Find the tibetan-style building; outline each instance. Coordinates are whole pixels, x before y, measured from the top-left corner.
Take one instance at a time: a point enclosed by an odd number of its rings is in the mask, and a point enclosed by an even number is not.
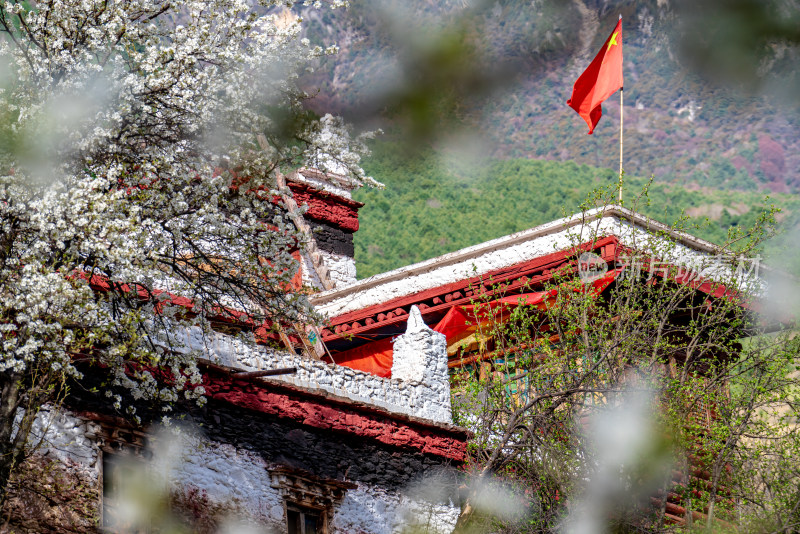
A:
[[[608,206],[536,227],[362,280],[344,287],[318,293],[312,299],[315,306],[329,317],[329,324],[320,332],[329,352],[328,359],[338,364],[368,371],[381,376],[391,376],[392,360],[392,337],[402,333],[411,309],[418,306],[425,324],[446,336],[450,369],[471,363],[462,343],[475,329],[466,316],[478,295],[484,302],[502,298],[510,307],[521,301],[534,306],[547,297],[545,288],[552,288],[554,277],[568,271],[579,277],[578,253],[589,253],[595,263],[591,267],[602,271],[593,281],[595,291],[604,292],[622,271],[627,251],[668,237],[677,244],[671,261],[695,272],[704,270],[720,251],[716,245],[687,234],[671,230],[666,226],[622,207]],[[699,292],[712,292],[720,290],[710,281],[696,286]]]
[[[432,330],[445,336],[449,369],[455,378],[458,368],[483,376],[487,373],[503,373],[504,383],[509,381],[507,368],[514,351],[495,351],[481,329],[481,321],[498,322],[498,313],[484,310],[510,310],[520,305],[545,309],[564,284],[568,286],[579,277],[584,283],[582,288],[595,298],[614,289],[616,283],[634,272],[629,260],[635,251],[663,251],[665,255],[648,265],[651,270],[641,281],[660,277],[673,286],[684,286],[683,296],[701,307],[709,307],[718,299],[751,309],[757,304],[738,298],[737,288],[749,284],[761,285],[757,265],[738,257],[733,263],[714,244],[675,230],[622,207],[607,206],[437,257],[314,295],[313,304],[330,319],[321,336],[327,348],[326,360],[388,378],[394,377],[398,344],[392,339],[403,332],[410,317],[420,317]],[[684,524],[688,513],[684,497],[673,491],[666,491],[667,499],[655,499],[667,522]],[[689,469],[690,474],[675,473],[671,488],[708,485],[710,474],[696,464]],[[680,363],[685,356],[678,342],[671,361]],[[679,336],[684,317],[674,317],[674,336]],[[700,420],[713,416],[713,408],[705,407],[704,412],[692,415]],[[725,349],[710,357],[719,358],[736,357]],[[706,517],[700,511],[688,514],[701,521]],[[760,329],[777,327],[778,319]],[[742,329],[735,337],[750,335]]]
[[[187,428],[179,435],[180,451],[166,467],[158,458],[173,440],[153,426],[140,425],[115,409],[110,400],[95,393],[105,377],[88,368],[84,379],[72,389],[61,412],[42,410],[33,433],[42,447],[21,471],[5,510],[15,532],[148,532],[150,526],[131,523],[131,506],[124,486],[149,470],[168,470],[151,480],[145,477],[146,494],[162,492],[161,501],[144,498],[155,517],[167,500],[196,532],[215,532],[228,519],[245,523],[257,532],[322,533],[394,533],[415,525],[429,532],[451,532],[459,514],[456,470],[464,460],[469,432],[452,424],[445,338],[429,329],[418,315],[404,322],[404,333],[396,339],[391,378],[321,361],[293,333],[269,340],[283,345],[283,349],[242,343],[223,328],[211,334],[187,329],[183,350],[199,350],[207,403],[201,408],[189,403],[181,404],[172,424]],[[318,289],[343,287],[356,282],[352,235],[358,228],[358,203],[352,200],[345,181],[313,171],[303,170],[287,178],[288,201],[307,207],[301,219],[294,222],[310,241],[295,283]],[[424,489],[432,484],[442,488],[434,495]],[[149,420],[145,409],[138,411],[144,421]],[[164,527],[156,516],[153,529]],[[168,487],[157,488],[159,479]]]
[[[592,282],[595,292],[607,291],[619,273],[620,252],[636,243],[656,239],[659,232],[671,233],[680,262],[697,266],[717,252],[714,244],[671,230],[622,207],[611,207],[559,220],[357,282],[353,243],[361,204],[352,200],[345,181],[315,171],[303,170],[286,178],[292,201],[308,207],[298,224],[313,242],[301,259],[300,283],[318,290],[311,301],[329,322],[316,334],[325,350],[312,355],[307,343],[285,337],[283,350],[245,345],[220,330],[212,340],[187,330],[186,347],[201,351],[207,402],[203,408],[187,408],[180,418],[192,425],[181,458],[168,475],[170,498],[200,531],[212,531],[225,512],[270,531],[294,534],[331,533],[392,533],[415,524],[427,532],[451,532],[460,512],[457,470],[464,460],[470,432],[453,425],[448,369],[474,362],[482,355],[465,343],[475,328],[464,314],[476,294],[492,299],[495,284],[503,284],[502,297],[512,306],[523,296],[529,306],[547,298],[546,285],[566,267],[577,271],[575,249],[592,254],[600,273]],[[83,490],[72,499],[57,504],[17,493],[8,506],[17,523],[39,532],[90,532],[99,525],[110,532],[124,532],[124,519],[112,477],[120,457],[144,459],[160,437],[121,416],[88,388],[72,390],[63,414],[42,413],[39,435],[46,437],[40,457],[64,465]],[[434,481],[442,488],[440,492],[418,491]],[[56,509],[74,507],[79,503],[83,512],[58,513]],[[700,285],[697,290],[713,293],[717,289]],[[21,517],[35,509],[40,518]]]

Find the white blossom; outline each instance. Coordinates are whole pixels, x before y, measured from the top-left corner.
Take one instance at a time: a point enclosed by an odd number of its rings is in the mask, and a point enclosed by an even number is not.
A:
[[[232,309],[247,313],[255,325],[267,319],[316,320],[304,294],[285,292],[298,266],[290,253],[297,242],[294,228],[274,202],[274,172],[316,166],[352,180],[355,185],[379,185],[359,167],[364,137],[353,137],[341,119],[327,115],[318,120],[288,121],[300,126],[285,130],[287,114],[303,118],[302,93],[294,83],[311,58],[336,51],[335,45],[315,47],[300,37],[300,17],[286,23],[279,15],[288,2],[266,2],[266,10],[254,11],[245,0],[190,0],[172,3],[161,0],[45,0],[34,3],[6,2],[1,4],[0,75],[0,226],[0,371],[29,377],[44,372],[78,378],[89,363],[104,364],[109,397],[118,410],[130,399],[174,402],[181,398],[201,400],[204,393],[195,353],[184,351],[170,324],[199,325],[206,329]],[[153,374],[154,368],[169,369],[173,383],[166,383]],[[266,148],[255,142],[260,134],[269,141]]]

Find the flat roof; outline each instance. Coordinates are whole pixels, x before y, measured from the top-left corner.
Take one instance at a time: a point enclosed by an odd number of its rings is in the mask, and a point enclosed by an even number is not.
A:
[[[577,226],[585,226],[589,223],[609,219],[616,220],[621,234],[625,229],[621,226],[625,223],[651,235],[660,233],[671,236],[676,242],[691,250],[707,255],[719,254],[724,251],[722,247],[684,232],[677,231],[669,226],[621,206],[610,205],[560,219],[420,262],[366,278],[350,285],[318,293],[311,297],[311,302],[321,311],[334,315],[344,312],[344,308],[358,309],[362,304],[353,303],[343,306],[337,306],[337,302],[348,300],[359,294],[374,293],[382,286],[389,287],[410,279],[421,277],[451,266],[463,268],[464,264],[490,254],[507,250],[519,245],[545,240],[549,236],[562,238],[553,242],[554,250],[569,248],[569,243],[563,243],[563,233]],[[525,259],[512,254],[506,261],[507,266]],[[385,301],[398,296],[396,288],[386,294]],[[434,287],[438,284],[434,276],[422,284]],[[377,294],[368,300],[381,298]],[[419,290],[418,286],[408,292]],[[541,255],[539,251],[531,253]],[[480,268],[475,274],[481,274]]]

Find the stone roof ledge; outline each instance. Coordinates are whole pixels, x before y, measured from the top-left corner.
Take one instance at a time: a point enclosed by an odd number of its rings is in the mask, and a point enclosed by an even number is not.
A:
[[[201,357],[213,364],[248,371],[296,367],[296,374],[269,377],[303,389],[326,391],[338,397],[373,406],[395,413],[407,415],[437,423],[452,424],[452,418],[445,337],[429,329],[422,320],[419,310],[415,309],[407,331],[396,338],[392,378],[383,378],[372,374],[290,353],[252,345],[230,335],[214,332],[204,334],[198,327],[186,328],[182,350],[198,351]]]
[[[622,206],[611,205],[590,210],[411,265],[366,278],[353,284],[315,294],[310,298],[318,311],[332,318],[397,298],[407,296],[544,256],[554,252],[567,250],[577,244],[604,236],[616,236],[622,244],[635,249],[669,241],[675,244],[672,261],[690,266],[700,265],[710,257],[715,257],[725,252],[717,245],[673,228]]]

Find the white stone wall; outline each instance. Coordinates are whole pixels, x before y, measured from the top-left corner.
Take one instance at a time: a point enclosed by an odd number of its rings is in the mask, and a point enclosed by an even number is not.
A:
[[[408,496],[393,492],[388,492],[374,486],[359,484],[358,488],[348,491],[342,503],[337,507],[332,524],[332,531],[338,533],[352,533],[389,534],[401,532],[450,533],[454,528],[461,510],[449,500],[447,504],[427,502],[410,498]]]
[[[38,413],[31,430],[29,444],[40,444],[40,448],[37,452],[57,459],[61,462],[80,470],[91,478],[97,479],[99,468],[98,462],[100,457],[97,442],[100,432],[99,425],[75,416],[66,411],[44,408]]]
[[[334,284],[336,288],[342,288],[356,282],[356,264],[354,258],[344,255],[335,254],[325,251],[319,251],[323,258],[325,264],[329,270],[330,279]],[[302,280],[303,284],[322,289],[323,286],[309,258],[305,255],[302,260]]]
[[[396,342],[399,352],[395,351],[392,379],[378,377],[369,373],[311,359],[286,352],[275,351],[264,347],[256,347],[232,336],[212,332],[204,335],[199,328],[187,329],[184,343],[187,349],[199,351],[203,357],[217,364],[251,370],[297,367],[297,374],[277,376],[271,378],[312,390],[323,390],[348,399],[380,407],[392,412],[405,414],[443,423],[452,423],[446,349],[442,336],[431,331],[420,319],[412,324],[406,334],[399,336]],[[398,368],[401,378],[395,378],[394,365]],[[412,363],[407,365],[403,363],[407,357]],[[418,309],[411,314],[420,316]],[[417,370],[407,372],[402,369]]]
[[[230,445],[217,443],[190,436],[183,436],[182,455],[173,467],[170,477],[172,484],[177,488],[195,487],[202,491],[212,503],[222,506],[230,510],[231,520],[250,520],[270,531],[281,532],[285,530],[285,522],[283,502],[280,494],[272,486],[267,463],[257,455],[245,450],[238,450]]]
[[[154,468],[153,487],[160,487],[160,475],[168,473],[169,483],[175,491],[197,488],[216,511],[224,510],[225,519],[233,523],[243,522],[252,526],[252,532],[273,533],[286,532],[283,497],[278,489],[272,487],[269,470],[279,466],[269,464],[255,453],[205,439],[185,429],[176,437],[161,432],[152,460]],[[459,513],[459,506],[439,497],[438,502],[427,502],[399,492],[390,491],[368,484],[358,483],[357,488],[348,490],[343,500],[335,508],[330,532],[344,534],[387,534],[406,531],[411,525],[425,526],[430,534],[452,532]],[[80,469],[99,485],[100,471],[99,426],[67,413],[58,413],[44,410],[37,419],[34,437],[46,436],[41,453],[55,456],[70,467]]]
[[[192,485],[205,491],[209,499],[243,515],[242,519],[253,521],[260,526],[274,529],[275,533],[285,531],[284,509],[281,491],[272,487],[268,469],[275,468],[256,455],[230,446],[195,438],[184,448],[182,459],[172,472],[172,482],[179,486]],[[369,484],[357,483],[358,487],[347,491],[342,502],[335,507],[331,529],[332,533],[351,534],[355,533],[374,534],[388,534],[406,531],[413,525],[426,526],[430,534],[452,532],[460,510],[453,502],[431,503],[411,498],[401,493],[384,490]]]

